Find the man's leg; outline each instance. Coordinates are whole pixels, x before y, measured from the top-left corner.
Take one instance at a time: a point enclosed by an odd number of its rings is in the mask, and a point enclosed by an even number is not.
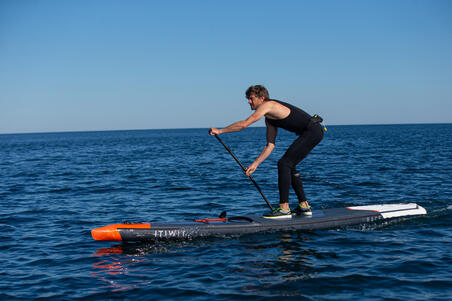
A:
[[[306,198],[303,187],[303,184],[300,176],[300,172],[294,169],[293,169],[291,173],[291,184],[294,191],[297,197],[299,203],[304,207],[308,207],[309,205]]]
[[[280,196],[280,207],[285,210],[290,210],[289,203],[289,191],[291,183],[291,174],[292,164],[290,159],[284,156],[278,161],[278,185]]]
[[[311,127],[296,139],[288,149],[278,163],[278,181],[280,196],[280,203],[282,208],[285,209],[283,205],[288,208],[289,206],[288,202],[290,185],[293,188],[301,205],[309,206],[308,205],[304,192],[302,182],[299,176],[295,176],[295,166],[300,163],[323,138],[323,130],[319,123]]]

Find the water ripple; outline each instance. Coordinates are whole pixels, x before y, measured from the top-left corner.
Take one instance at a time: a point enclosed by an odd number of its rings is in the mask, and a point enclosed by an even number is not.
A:
[[[43,299],[58,300],[72,299],[191,300],[271,299],[282,297],[297,300],[370,299],[450,300],[452,295],[451,271],[452,171],[451,163],[452,125],[406,125],[402,126],[331,126],[324,140],[300,166],[308,198],[315,208],[327,208],[378,203],[415,202],[427,208],[428,216],[413,217],[325,231],[278,233],[222,237],[153,244],[121,244],[94,242],[89,235],[92,228],[124,221],[167,221],[216,216],[226,209],[229,215],[255,214],[268,210],[261,197],[223,147],[203,129],[177,130],[0,135],[0,253],[4,259],[0,273],[0,299],[17,300]],[[265,144],[265,129],[252,128],[236,134],[225,135],[223,140],[246,165],[252,162]],[[281,131],[274,154],[257,169],[254,177],[274,204],[278,199],[276,163],[294,136]]]

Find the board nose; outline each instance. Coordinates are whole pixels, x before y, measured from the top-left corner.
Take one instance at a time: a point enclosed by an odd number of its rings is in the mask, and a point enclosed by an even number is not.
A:
[[[121,237],[119,229],[123,228],[142,229],[150,229],[150,224],[148,223],[144,223],[140,224],[114,224],[94,229],[90,232],[94,240],[105,241],[122,241],[122,237]]]
[[[122,240],[119,232],[117,228],[117,225],[110,225],[106,226],[94,229],[90,232],[94,240],[107,241],[120,241]]]

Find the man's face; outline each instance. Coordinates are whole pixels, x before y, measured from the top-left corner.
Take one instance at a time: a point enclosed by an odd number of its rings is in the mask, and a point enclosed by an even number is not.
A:
[[[248,102],[252,110],[256,110],[259,105],[263,102],[264,97],[258,98],[260,97],[256,97],[254,94],[250,94],[250,97],[248,98]]]

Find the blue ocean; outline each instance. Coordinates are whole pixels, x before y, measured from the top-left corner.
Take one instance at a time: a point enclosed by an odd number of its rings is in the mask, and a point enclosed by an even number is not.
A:
[[[221,144],[204,129],[188,129],[19,134],[0,135],[0,300],[268,300],[278,298],[297,300],[452,300],[452,124],[418,124],[413,125],[384,125],[330,126],[323,140],[299,166],[308,200],[314,209],[331,208],[359,205],[415,202],[428,210],[426,215],[335,229],[303,232],[278,232],[207,238],[168,242],[131,244],[93,241],[90,232],[94,228],[126,221],[142,222],[188,220],[217,216],[227,210],[228,216],[262,214],[269,211],[265,201]],[[296,136],[280,130],[273,153],[256,171],[253,176],[273,205],[278,204],[277,161]],[[265,128],[255,127],[238,133],[221,135],[222,139],[245,165],[250,164],[265,146]],[[291,206],[296,205],[296,197],[291,194]]]

